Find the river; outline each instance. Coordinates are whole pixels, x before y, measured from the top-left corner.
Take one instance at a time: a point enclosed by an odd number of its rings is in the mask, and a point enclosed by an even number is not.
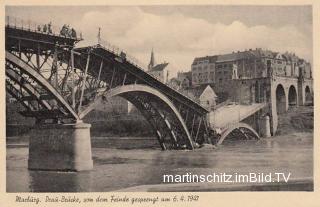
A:
[[[262,172],[278,172],[291,173],[291,179],[313,178],[313,133],[296,133],[294,134],[263,139],[256,141],[241,141],[227,142],[217,148],[208,145],[203,148],[192,151],[161,151],[155,138],[136,138],[132,137],[118,138],[92,137],[92,148],[94,167],[93,171],[79,172],[28,171],[27,167],[28,153],[27,138],[18,137],[12,138],[7,138],[7,162],[6,170],[7,192],[98,192],[113,191],[140,185],[149,185],[162,184],[163,174],[182,174],[186,173],[199,174],[209,174],[214,172],[239,173]]]

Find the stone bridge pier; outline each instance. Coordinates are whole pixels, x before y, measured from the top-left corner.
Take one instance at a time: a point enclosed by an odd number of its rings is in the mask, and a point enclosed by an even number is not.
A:
[[[42,124],[35,126],[30,135],[29,148],[28,168],[32,170],[48,170],[71,171],[76,171],[91,170],[93,166],[91,147],[90,130],[91,125],[86,123],[78,122],[79,123],[65,124]]]

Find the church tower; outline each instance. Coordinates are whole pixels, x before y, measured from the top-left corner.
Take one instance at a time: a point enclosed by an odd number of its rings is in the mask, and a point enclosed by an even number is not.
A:
[[[148,70],[151,71],[156,64],[155,61],[153,49],[152,48],[151,55],[150,62],[148,66]]]
[[[165,62],[158,64],[156,64],[154,54],[153,48],[152,48],[150,61],[148,66],[148,70],[147,73],[158,79],[160,81],[164,83],[167,83],[168,79],[168,70],[166,68],[169,63]]]

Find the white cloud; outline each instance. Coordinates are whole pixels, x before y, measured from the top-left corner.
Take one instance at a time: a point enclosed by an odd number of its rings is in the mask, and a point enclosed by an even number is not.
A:
[[[281,52],[290,51],[310,61],[312,60],[312,37],[310,31],[299,31],[294,25],[284,25],[279,28],[269,27],[264,25],[254,26],[250,27],[239,21],[235,21],[227,25],[219,23],[213,24],[206,20],[189,17],[178,13],[164,16],[156,15],[144,12],[138,7],[110,7],[104,12],[88,12],[83,17],[75,26],[81,28],[87,43],[97,42],[96,38],[99,26],[102,28],[102,38],[112,42],[135,56],[143,62],[147,64],[150,57],[150,51],[153,46],[158,62],[167,61],[170,63],[172,70],[190,70],[190,66],[194,58],[198,56],[220,54],[240,50],[259,47]],[[177,71],[172,71],[171,74],[175,73]]]

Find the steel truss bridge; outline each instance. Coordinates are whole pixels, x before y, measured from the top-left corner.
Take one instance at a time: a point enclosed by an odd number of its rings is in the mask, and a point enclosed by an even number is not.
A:
[[[39,31],[7,24],[5,33],[6,37],[5,53],[6,63],[6,90],[26,108],[21,114],[28,117],[35,117],[37,124],[78,122],[82,120],[89,112],[95,108],[95,104],[102,103],[110,97],[118,95],[130,101],[143,115],[153,127],[162,149],[171,149],[184,148],[193,149],[197,143],[203,143],[205,135],[208,131],[208,127],[206,119],[207,110],[194,101],[166,85],[147,73],[127,58],[125,53],[100,44],[76,49],[74,45],[82,39],[77,38],[65,37],[53,34],[44,33]]]
[[[74,47],[82,39],[77,37],[68,37],[53,33],[47,33],[28,27],[18,26],[7,21],[5,29],[5,57],[6,91],[24,106],[25,110],[20,112],[23,116],[36,118],[36,124],[71,123],[80,123],[83,118],[99,104],[114,96],[120,96],[131,102],[142,114],[148,121],[153,128],[162,149],[192,149],[205,142],[210,135],[210,130],[207,118],[208,111],[196,102],[168,86],[147,73],[126,53],[108,44],[98,44],[91,46],[79,48]]]

